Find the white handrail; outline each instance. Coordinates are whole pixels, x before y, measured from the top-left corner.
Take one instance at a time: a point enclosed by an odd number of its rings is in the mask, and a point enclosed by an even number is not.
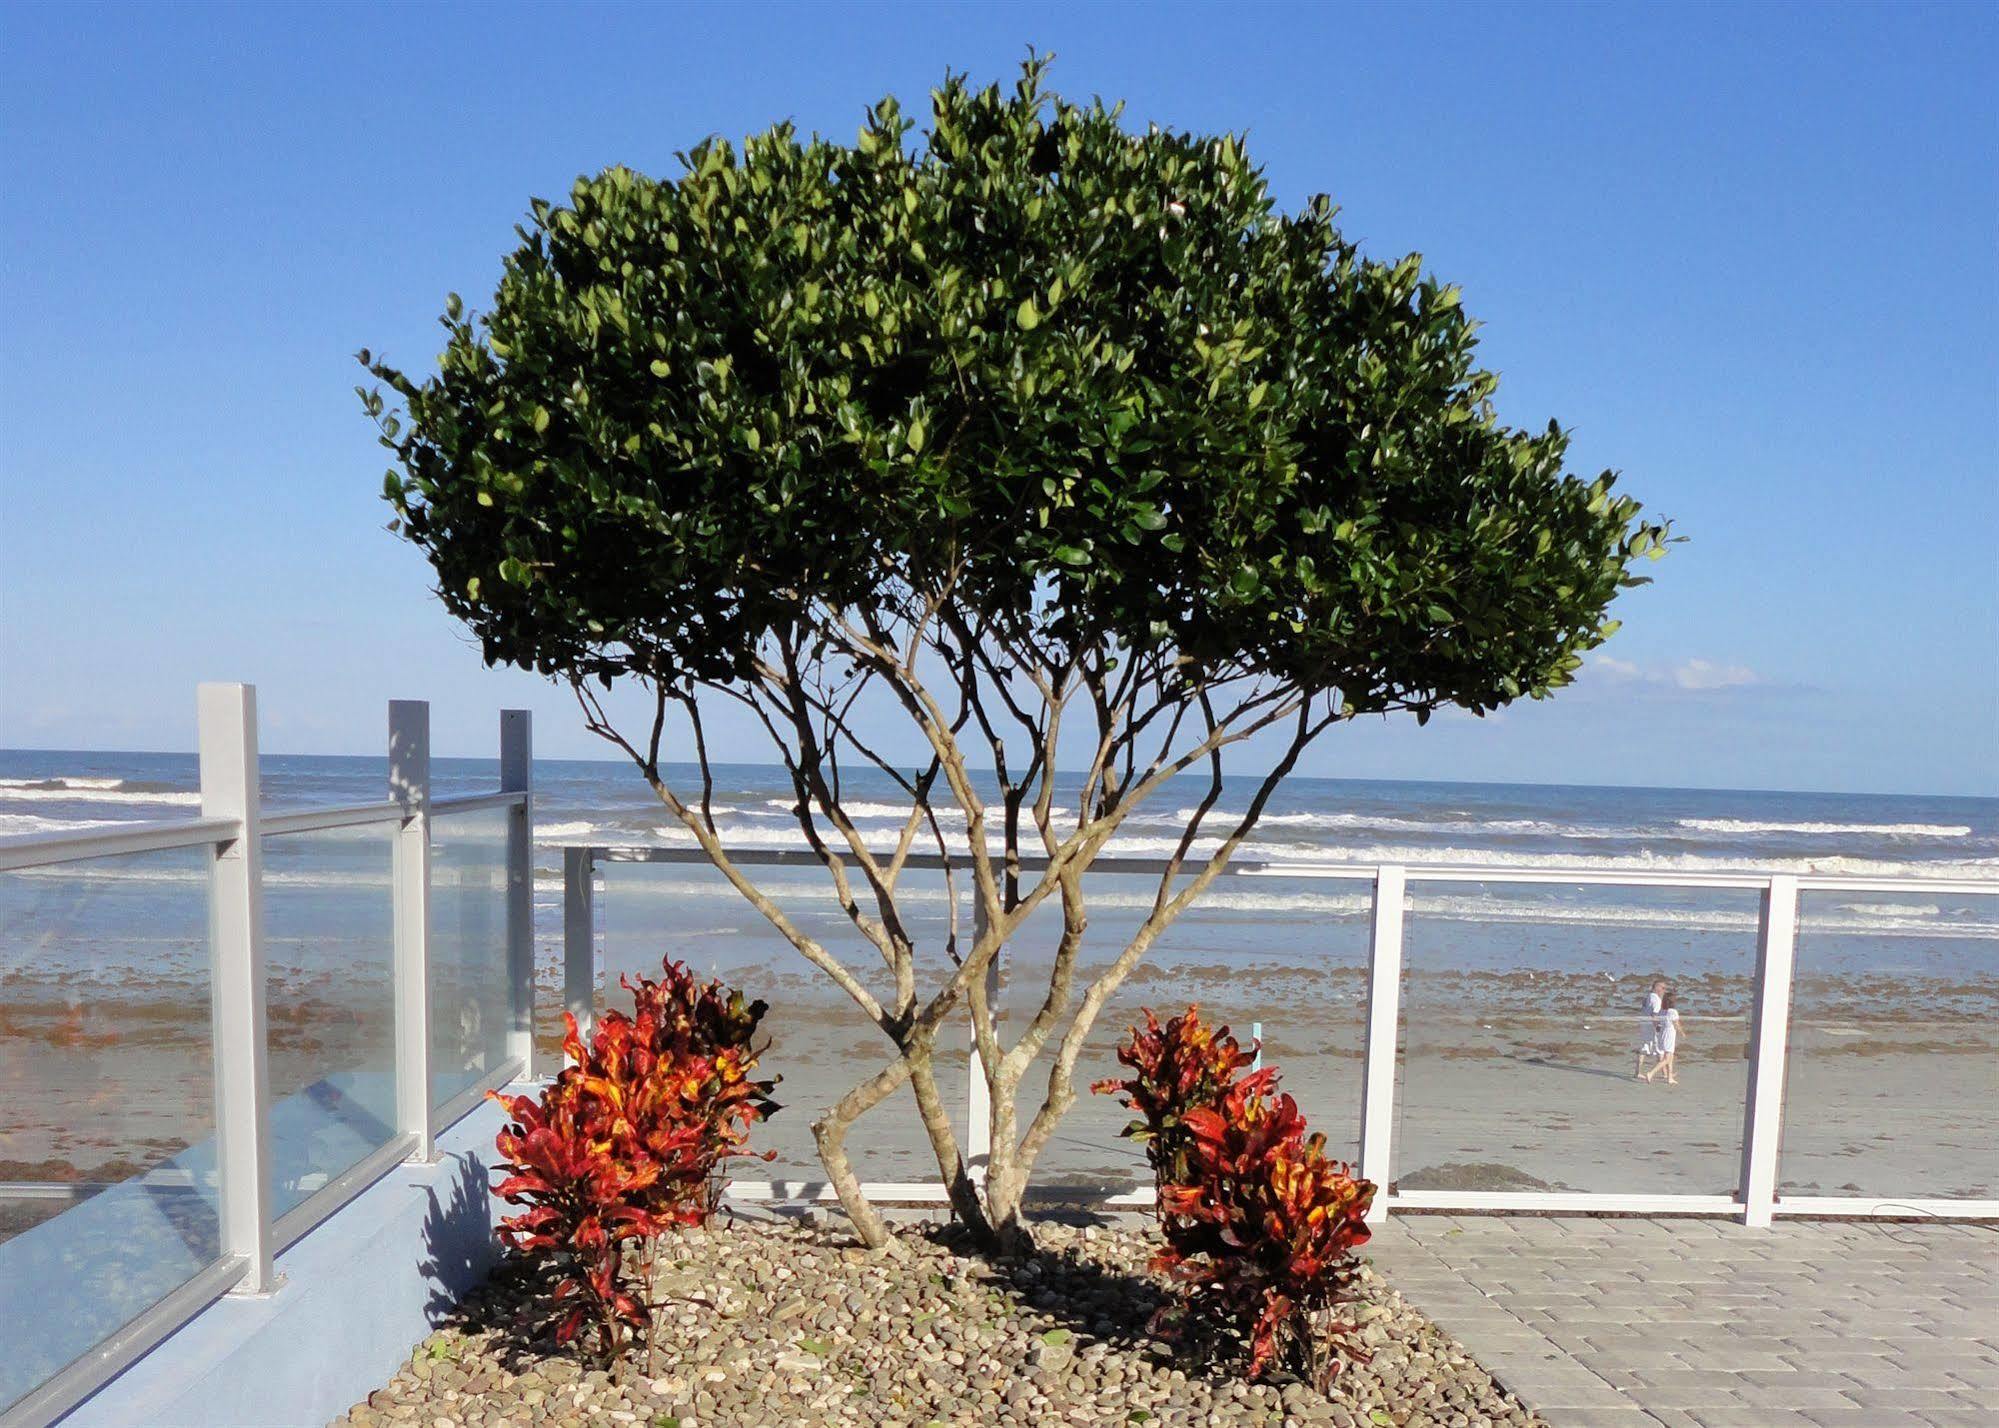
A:
[[[403,807],[394,800],[371,803],[311,809],[264,815],[261,822],[262,833],[267,836],[296,834],[400,821],[405,815]]]
[[[190,847],[204,847],[230,842],[241,836],[242,823],[232,818],[197,818],[133,822],[91,829],[0,837],[0,872],[84,860]]]
[[[1585,865],[1460,865],[1407,862],[1392,865],[1403,868],[1407,882],[1458,883],[1474,882],[1537,885],[1664,887],[1767,891],[1774,877],[1794,877],[1801,892],[1817,891],[1999,895],[1999,879],[1899,877],[1859,878],[1746,869],[1709,873],[1627,869]],[[1236,858],[1223,872],[1224,876],[1375,882],[1383,864],[1328,861],[1287,861]],[[707,864],[708,856],[701,848],[654,844],[592,845],[554,843],[546,846],[582,849],[593,862]],[[726,848],[730,860],[745,866],[823,866],[819,855],[808,848]],[[1166,859],[1107,855],[1094,859],[1088,871],[1116,875],[1160,875],[1169,867]],[[904,864],[913,871],[940,871],[947,861],[937,853],[911,853]],[[1017,861],[1024,872],[1044,871],[1049,861],[1045,855],[1023,855]],[[949,860],[953,867],[966,866],[966,857],[956,854]]]

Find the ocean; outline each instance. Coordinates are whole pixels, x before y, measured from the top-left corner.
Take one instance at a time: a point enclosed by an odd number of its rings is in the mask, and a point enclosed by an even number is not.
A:
[[[1507,883],[1516,868],[1782,873],[1911,880],[1895,893],[1807,890],[1800,905],[1785,1182],[1794,1189],[1905,1191],[1913,1172],[1937,1195],[1988,1193],[1999,1047],[1999,799],[1347,780],[1293,777],[1278,792],[1238,865],[1168,932],[1107,1007],[1080,1079],[1111,1074],[1116,1035],[1147,1006],[1170,1012],[1192,1002],[1264,1041],[1338,1149],[1353,1145],[1372,895],[1365,879],[1319,876],[1327,865],[1407,864],[1412,870],[1404,942],[1398,1155],[1414,1186],[1727,1189],[1738,1152],[1760,907],[1756,891]],[[201,1082],[206,1042],[205,880],[200,856],[180,853],[0,874],[0,1073],[45,1097],[0,1130],[0,1163],[109,1177],[199,1137],[204,1100],[159,1088]],[[617,977],[678,957],[772,1002],[770,1061],[796,1114],[772,1123],[779,1173],[810,1174],[812,1111],[885,1059],[879,1034],[706,865],[606,860],[597,905],[602,999],[618,998]],[[387,834],[381,828],[267,839],[265,852],[274,1095],[306,1095],[338,1076],[358,1102],[391,1064]],[[433,1060],[463,1079],[492,1064],[504,820],[490,811],[435,822],[434,999],[442,1018]],[[541,759],[535,766],[536,939],[543,1046],[554,1047],[561,996],[562,845],[691,847],[629,764]],[[177,755],[0,751],[0,836],[194,815],[199,805],[194,758]],[[1625,1104],[1645,985],[1661,975],[1678,989],[1691,1044],[1677,1099]],[[269,755],[262,764],[265,806],[284,809],[385,798],[383,759]],[[780,769],[721,766],[714,805],[726,840],[737,847],[800,847]],[[758,868],[785,912],[885,995],[890,979],[833,902],[822,870]],[[1115,1106],[1085,1095],[1043,1163],[1046,1176],[1128,1177]],[[1103,871],[1091,875],[1083,977],[1113,958],[1152,904],[1154,879]],[[902,891],[926,982],[943,974],[950,937],[969,931],[969,903],[934,874],[908,874]],[[1049,905],[1010,944],[1001,1004],[1011,1027],[1038,1006],[1060,915]],[[1190,779],[1155,796],[1109,854],[1158,857],[1205,786]],[[885,1111],[855,1136],[863,1172],[896,1179],[924,1173],[921,1140]],[[878,774],[850,779],[846,806],[869,835],[890,842],[903,814],[894,786]],[[495,761],[437,759],[432,774],[440,797],[496,787]],[[1423,882],[1423,865],[1491,870],[1489,881]],[[1977,880],[1994,894],[1935,891],[1921,879]]]

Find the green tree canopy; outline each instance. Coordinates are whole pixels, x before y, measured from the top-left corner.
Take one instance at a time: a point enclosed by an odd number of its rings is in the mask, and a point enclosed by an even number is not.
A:
[[[488,658],[564,675],[640,673],[673,682],[743,677],[772,628],[795,618],[801,599],[879,607],[946,586],[969,619],[1060,646],[1168,647],[1200,669],[1233,668],[1339,692],[1356,712],[1454,703],[1478,712],[1562,685],[1605,632],[1604,606],[1663,535],[1604,474],[1589,482],[1564,474],[1565,434],[1504,426],[1457,290],[1422,276],[1419,257],[1370,262],[1342,237],[1324,198],[1282,215],[1238,139],[1123,129],[1117,109],[1048,99],[1034,64],[1012,94],[947,82],[922,145],[892,100],[877,106],[851,146],[775,128],[742,146],[707,141],[666,181],[615,168],[575,184],[567,207],[537,200],[488,310],[475,321],[452,298],[438,374],[422,382],[372,359],[369,368],[404,399],[408,421],[382,413],[401,468],[386,484],[404,530],[434,561],[446,603],[479,634]]]

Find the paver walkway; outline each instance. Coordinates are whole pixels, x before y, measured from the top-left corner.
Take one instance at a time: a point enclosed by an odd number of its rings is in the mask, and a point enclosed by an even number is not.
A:
[[[1560,1428],[1691,1428],[1886,1428],[1902,1424],[1991,1428],[1999,1423],[1999,1228],[1972,1225],[1781,1222],[1769,1231],[1709,1220],[1423,1216],[1396,1217],[1377,1233],[1367,1252],[1405,1296],[1458,1338],[1501,1382]]]

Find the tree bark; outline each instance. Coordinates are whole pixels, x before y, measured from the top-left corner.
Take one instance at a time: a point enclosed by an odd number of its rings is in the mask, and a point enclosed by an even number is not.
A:
[[[906,1050],[895,1061],[849,1091],[812,1125],[815,1141],[827,1176],[860,1241],[870,1249],[881,1250],[891,1243],[887,1227],[864,1193],[843,1147],[852,1123],[895,1091],[915,1070],[911,1054]]]

